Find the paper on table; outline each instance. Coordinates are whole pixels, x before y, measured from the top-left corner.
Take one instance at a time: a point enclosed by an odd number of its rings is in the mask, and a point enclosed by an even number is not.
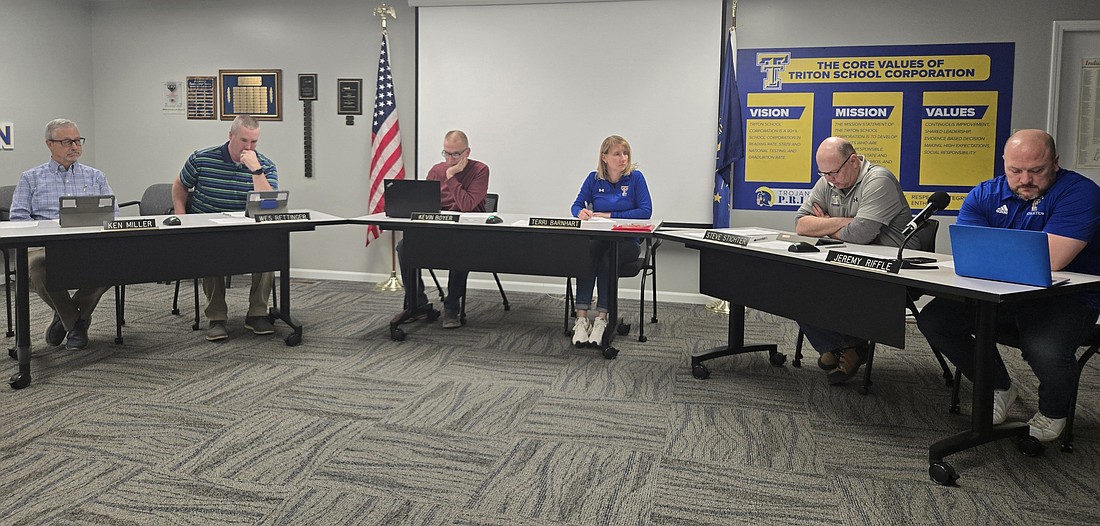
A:
[[[38,225],[38,221],[0,221],[0,229],[9,229],[22,228],[35,227]]]
[[[254,220],[250,218],[244,217],[227,216],[225,217],[211,218],[211,221],[218,224],[226,224],[249,223],[254,222]]]

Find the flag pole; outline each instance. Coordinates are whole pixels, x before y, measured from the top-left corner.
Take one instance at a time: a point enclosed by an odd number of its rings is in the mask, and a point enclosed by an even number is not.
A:
[[[736,27],[736,14],[737,0],[730,0],[728,4],[731,24],[727,29],[723,43],[723,55],[727,50],[727,42],[731,37]],[[719,299],[708,304],[704,307],[709,311],[721,314],[729,315],[731,311],[729,301]],[[733,208],[731,199],[726,203],[727,211],[727,217],[732,217]],[[731,166],[731,184],[733,169]],[[729,126],[733,123],[725,123]],[[733,56],[729,58],[733,61]]]
[[[391,272],[388,279],[377,284],[377,289],[384,291],[402,291],[404,288],[397,273],[396,244],[396,232],[391,230]],[[373,15],[379,17],[383,35],[388,35],[388,31],[387,24],[388,18],[396,19],[396,13],[394,7],[384,3],[377,6],[373,11]]]

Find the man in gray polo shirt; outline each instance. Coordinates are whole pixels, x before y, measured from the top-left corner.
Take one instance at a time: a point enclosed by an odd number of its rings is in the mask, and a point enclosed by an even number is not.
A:
[[[849,141],[839,137],[829,137],[822,142],[815,155],[820,177],[796,214],[796,231],[799,235],[835,238],[848,243],[899,246],[904,239],[902,232],[911,218],[911,211],[896,177],[886,168],[868,161],[858,154]],[[800,328],[812,345],[821,355],[818,361],[819,366],[827,371],[830,385],[844,383],[854,376],[864,362],[868,351],[866,341],[823,328],[800,323]],[[908,246],[916,249],[917,242],[913,238]]]

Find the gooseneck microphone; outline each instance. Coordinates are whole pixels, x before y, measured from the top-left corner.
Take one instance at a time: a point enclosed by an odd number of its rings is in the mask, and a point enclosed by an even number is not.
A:
[[[935,213],[946,209],[950,202],[950,196],[945,192],[942,191],[933,193],[929,197],[926,206],[908,223],[902,233],[906,238],[917,230]]]

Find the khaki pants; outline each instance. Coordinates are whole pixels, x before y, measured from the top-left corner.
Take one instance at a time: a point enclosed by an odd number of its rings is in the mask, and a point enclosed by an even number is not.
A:
[[[60,317],[66,331],[70,331],[78,319],[82,319],[89,324],[91,315],[105,291],[108,287],[78,289],[74,295],[70,296],[69,291],[64,289],[54,290],[46,290],[46,279],[45,249],[41,247],[28,249],[28,271],[30,286]]]
[[[223,275],[218,277],[203,278],[203,289],[207,299],[207,305],[204,313],[209,321],[228,321],[228,309],[225,299],[225,279]],[[249,299],[249,308],[246,316],[266,316],[268,312],[268,305],[267,301],[273,285],[274,272],[265,272],[263,273],[253,273]]]

